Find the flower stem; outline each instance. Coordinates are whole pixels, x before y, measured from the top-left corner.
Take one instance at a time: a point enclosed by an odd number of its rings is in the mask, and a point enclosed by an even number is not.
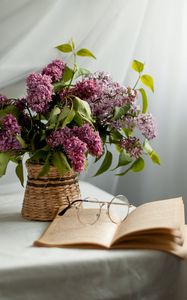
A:
[[[26,107],[30,117],[31,121],[31,127],[32,129],[33,122],[33,118],[30,110],[27,104],[26,103]]]
[[[135,89],[140,79],[141,75],[141,73],[140,73],[138,78],[133,88],[134,89]]]

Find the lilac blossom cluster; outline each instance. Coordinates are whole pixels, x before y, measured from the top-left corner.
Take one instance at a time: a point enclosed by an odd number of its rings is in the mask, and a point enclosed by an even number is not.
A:
[[[75,136],[72,136],[71,138],[64,140],[62,145],[64,150],[71,162],[73,168],[75,172],[79,172],[78,173],[84,170],[85,164],[86,156],[85,156],[87,149],[86,143],[85,143]]]
[[[157,135],[157,128],[156,123],[153,117],[150,113],[145,113],[147,114],[139,114],[136,118],[136,122],[137,126],[141,131],[144,136],[149,140],[150,140],[156,137]]]
[[[74,95],[76,95],[80,98],[84,100],[88,100],[93,97],[99,96],[100,94],[100,88],[98,84],[95,80],[91,79],[85,79],[82,81],[78,81],[72,91]]]
[[[109,125],[110,125],[114,128],[119,131],[123,128],[127,129],[128,130],[133,131],[137,124],[136,122],[136,118],[138,115],[140,111],[139,105],[138,107],[135,103],[132,103],[132,104],[126,114],[123,115],[120,119],[116,120],[113,119],[113,118],[109,120]]]
[[[102,144],[98,132],[95,132],[89,124],[85,124],[81,127],[75,126],[71,129],[67,127],[61,128],[51,133],[47,140],[48,145],[53,149],[61,145],[63,149],[67,155],[71,162],[73,168],[76,172],[80,172],[84,169],[86,157],[86,153],[89,152],[96,156],[100,156],[102,153]]]
[[[57,60],[54,60],[49,64],[42,70],[42,75],[47,75],[51,77],[52,83],[53,83],[60,80],[62,77],[63,76],[66,65],[63,60],[55,59]]]
[[[27,86],[27,95],[28,93],[27,100],[28,106],[35,112],[40,113],[44,113],[48,110],[49,106],[49,104],[52,100],[53,89],[53,85],[51,83],[51,77],[47,75],[37,74],[38,73],[33,73],[28,76],[26,80]]]
[[[74,134],[81,140],[86,143],[88,149],[91,154],[98,157],[99,156],[102,154],[103,150],[101,139],[98,132],[95,132],[91,126],[87,123],[80,127],[74,126],[73,129]]]
[[[135,137],[127,137],[129,138],[124,138],[122,139],[120,144],[123,149],[126,150],[127,153],[132,157],[137,158],[141,156],[142,152],[142,147],[139,139]]]
[[[0,131],[0,151],[5,152],[12,150],[17,150],[21,149],[21,146],[16,137],[17,134],[20,134],[21,130],[20,126],[19,126],[15,117],[11,114],[7,114],[2,120],[1,122],[2,126],[1,124],[2,129]]]
[[[135,128],[136,125],[134,117],[130,116],[132,115],[127,114],[127,115],[120,119],[116,120],[110,120],[108,121],[110,125],[114,128],[119,131],[123,128],[124,128],[131,131]]]
[[[134,102],[136,97],[136,92],[132,89],[121,86],[119,83],[113,81],[111,77],[107,74],[103,72],[99,72],[97,73],[91,74],[87,77],[81,81],[78,81],[72,91],[72,93],[84,100],[88,102],[91,108],[93,116],[96,116],[97,120],[103,123],[111,117],[114,107],[119,107],[126,104],[130,103],[130,104]]]
[[[72,135],[70,128],[66,127],[65,128],[61,128],[55,131],[48,137],[47,142],[49,146],[53,149],[59,146],[61,146],[64,151],[71,162],[73,168],[76,172],[80,172],[84,169],[86,156],[85,155],[87,148],[85,143],[81,141],[78,137]]]

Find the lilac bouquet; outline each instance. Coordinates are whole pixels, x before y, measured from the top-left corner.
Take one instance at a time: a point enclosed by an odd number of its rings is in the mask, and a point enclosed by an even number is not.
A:
[[[63,60],[57,59],[48,64],[40,73],[32,73],[26,78],[27,92],[26,96],[20,99],[8,99],[5,95],[0,95],[0,176],[5,174],[8,163],[12,160],[16,165],[16,173],[23,185],[23,166],[22,161],[25,153],[29,154],[28,162],[43,164],[39,177],[45,175],[52,164],[63,175],[72,169],[79,173],[86,168],[88,154],[94,156],[96,161],[103,157],[102,163],[95,175],[99,175],[110,169],[113,160],[112,153],[107,145],[113,144],[116,148],[116,153],[119,157],[117,166],[114,166],[112,170],[122,167],[126,168],[119,175],[124,175],[130,170],[136,172],[143,170],[144,166],[143,155],[148,155],[154,163],[160,164],[158,155],[151,146],[149,141],[156,137],[157,130],[154,118],[148,111],[148,104],[146,92],[142,87],[136,88],[139,81],[154,91],[153,78],[147,74],[143,74],[144,64],[136,60],[132,61],[132,67],[138,74],[138,79],[134,87],[125,87],[112,80],[111,76],[103,72],[91,73],[87,70],[77,65],[77,57],[82,56],[96,59],[92,52],[84,48],[77,50],[72,39],[69,43],[55,47],[63,53],[70,53],[74,59],[71,67]]]

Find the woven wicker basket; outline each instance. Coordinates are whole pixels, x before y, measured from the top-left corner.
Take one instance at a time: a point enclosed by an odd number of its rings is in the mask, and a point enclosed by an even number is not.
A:
[[[80,192],[78,180],[77,175],[73,171],[67,173],[62,177],[55,167],[51,166],[49,170],[48,174],[42,177],[38,177],[39,172],[40,173],[42,166],[38,164],[33,164],[27,163],[26,165],[28,173],[28,178],[24,198],[22,209],[22,216],[27,219],[32,220],[48,221],[53,220],[57,212],[59,207],[68,204],[68,196],[70,202],[76,199],[80,199]]]

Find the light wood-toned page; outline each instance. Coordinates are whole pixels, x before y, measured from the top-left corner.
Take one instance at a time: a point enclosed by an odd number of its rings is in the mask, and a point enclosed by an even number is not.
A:
[[[34,246],[43,246],[45,245],[50,247],[55,246],[67,246],[74,245],[89,244],[93,244],[102,246],[107,248],[110,247],[113,237],[117,228],[117,225],[111,222],[107,215],[105,210],[102,210],[100,217],[96,223],[92,225],[86,225],[81,223],[78,219],[76,209],[70,209],[62,216],[57,216],[49,226],[42,236],[38,240],[34,242]],[[82,211],[85,215],[84,219],[89,217],[90,214],[96,214],[99,210],[91,209],[87,209],[83,208]]]
[[[124,236],[125,241],[125,235],[131,234],[135,234],[136,232],[143,231],[160,229],[164,229],[177,230],[180,232],[181,226],[185,225],[184,224],[184,208],[183,201],[181,197],[177,198],[171,199],[151,202],[144,204],[136,208],[133,212],[129,214],[126,220],[119,225],[114,237],[113,242],[114,242],[120,239]]]

